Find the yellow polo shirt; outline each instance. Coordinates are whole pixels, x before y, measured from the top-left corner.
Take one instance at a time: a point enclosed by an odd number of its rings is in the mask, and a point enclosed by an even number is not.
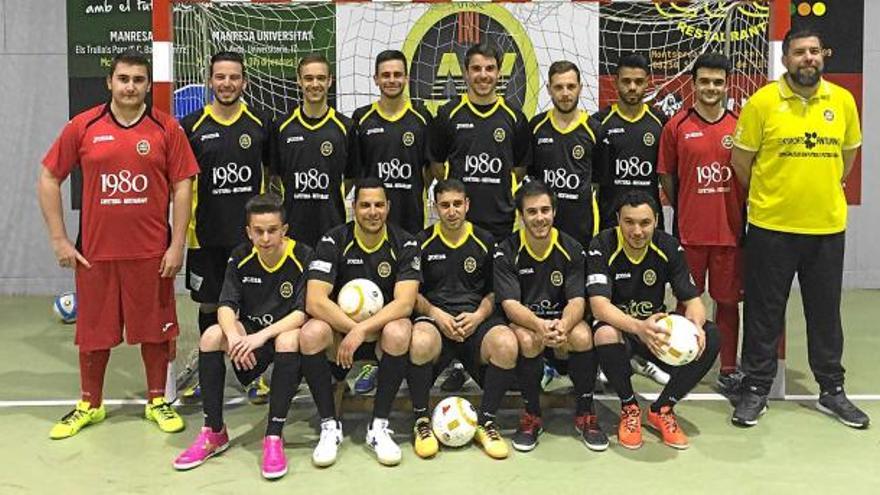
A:
[[[739,148],[756,153],[752,169],[748,198],[748,222],[757,226],[776,231],[816,235],[842,232],[846,229],[847,206],[841,181],[844,168],[842,151],[858,148],[861,144],[860,122],[854,98],[848,90],[822,79],[816,93],[807,100],[794,93],[783,77],[760,89],[750,97],[740,113],[733,143]]]

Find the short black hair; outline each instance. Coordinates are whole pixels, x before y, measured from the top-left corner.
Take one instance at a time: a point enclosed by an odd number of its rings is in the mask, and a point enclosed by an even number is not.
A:
[[[782,46],[782,55],[787,55],[792,40],[815,37],[819,40],[820,47],[824,46],[821,34],[815,30],[807,28],[800,29],[792,29],[787,32],[783,39]]]
[[[516,208],[521,214],[524,213],[523,209],[523,205],[525,198],[546,195],[550,197],[552,207],[554,211],[557,209],[557,199],[551,190],[544,182],[537,180],[531,180],[524,183],[520,186],[515,195],[515,202]]]
[[[280,215],[282,223],[286,223],[286,212],[283,206],[283,200],[279,195],[273,192],[267,192],[265,193],[253,196],[246,202],[245,209],[247,222],[249,223],[252,215],[272,213],[276,213]]]
[[[301,74],[302,67],[308,64],[313,63],[322,63],[326,66],[328,70],[328,74],[332,74],[332,69],[329,61],[325,55],[317,52],[313,52],[302,57],[299,61],[297,65],[297,75]]]
[[[404,53],[398,50],[384,50],[377,55],[375,63],[375,74],[379,74],[379,66],[383,63],[389,61],[398,60],[402,62],[404,67],[404,73],[407,73],[407,66],[408,62],[406,57]]]
[[[548,85],[554,75],[565,73],[573,70],[576,74],[578,82],[582,81],[581,80],[579,67],[574,63],[570,61],[566,60],[560,60],[552,63],[549,68],[548,73]]]
[[[438,182],[434,187],[434,192],[433,192],[435,201],[439,198],[440,194],[447,192],[454,192],[463,193],[467,198],[467,193],[465,185],[461,180],[453,178],[449,178]]]
[[[384,184],[381,180],[376,177],[365,177],[357,180],[354,186],[354,191],[353,200],[356,204],[360,191],[364,189],[381,189],[385,193],[387,199],[387,193],[386,193]]]
[[[146,68],[148,82],[152,79],[150,60],[141,51],[134,49],[128,49],[114,56],[111,63],[109,74],[111,78],[115,72],[115,70],[120,63],[123,63],[127,65],[142,66]]]
[[[627,206],[636,207],[647,203],[651,208],[655,216],[658,216],[660,212],[660,207],[656,199],[646,191],[642,190],[634,189],[625,192],[619,197],[615,206],[615,211],[619,214],[623,206]]]
[[[729,58],[721,53],[713,52],[707,52],[709,53],[704,53],[697,57],[691,70],[691,75],[693,79],[696,79],[698,69],[702,68],[713,69],[720,69],[724,70],[726,78],[730,73],[731,69],[731,63]]]
[[[619,74],[620,69],[625,67],[630,68],[643,69],[647,75],[650,71],[649,65],[647,59],[642,55],[638,53],[630,53],[621,57],[618,61],[615,74]]]
[[[209,76],[213,76],[214,63],[225,61],[234,62],[240,64],[242,69],[242,75],[244,76],[246,71],[245,66],[244,57],[242,53],[233,51],[220,51],[211,56],[209,67]]]
[[[485,42],[483,42],[470,46],[465,54],[464,69],[468,69],[471,58],[475,55],[480,55],[489,58],[493,58],[499,66],[501,62],[501,52],[496,45]]]

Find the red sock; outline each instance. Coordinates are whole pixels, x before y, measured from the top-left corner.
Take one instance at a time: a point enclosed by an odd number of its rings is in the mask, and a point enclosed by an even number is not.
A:
[[[146,373],[148,390],[147,397],[150,401],[155,398],[164,396],[170,352],[169,352],[169,342],[160,343],[141,343],[141,352]]]
[[[739,331],[739,313],[737,304],[725,303],[716,303],[716,322],[719,328],[721,336],[721,347],[720,351],[721,369],[721,374],[730,373],[736,370],[736,361],[738,345]]]
[[[90,407],[95,408],[100,406],[103,398],[102,394],[105,372],[110,356],[110,349],[105,350],[87,351],[80,351],[79,356],[81,387],[81,400],[90,403]]]

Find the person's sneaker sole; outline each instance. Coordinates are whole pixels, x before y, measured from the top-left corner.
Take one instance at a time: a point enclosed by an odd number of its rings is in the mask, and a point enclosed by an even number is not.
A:
[[[227,450],[229,446],[229,442],[220,447],[215,450],[204,458],[199,461],[183,464],[173,463],[173,467],[177,470],[182,471],[190,470],[195,468],[205,463],[209,459],[220,454],[221,454]]]
[[[575,431],[580,437],[585,446],[590,450],[596,452],[601,452],[607,450],[609,446],[610,442],[606,442],[603,444],[589,444],[585,438],[584,440],[582,431],[575,427]]]
[[[758,424],[758,419],[766,413],[769,407],[765,405],[758,414],[757,418],[753,420],[747,421],[741,419],[734,416],[731,417],[731,421],[735,426],[746,427],[752,427]]]
[[[630,450],[637,450],[641,448],[645,442],[641,442],[635,445],[633,445],[622,443],[619,442],[619,445]]]
[[[535,449],[537,445],[537,441],[535,444],[529,445],[525,445],[519,444],[515,442],[511,442],[511,443],[515,450],[522,452],[529,452]]]
[[[869,425],[869,423],[859,423],[848,421],[828,408],[824,406],[818,401],[815,404],[816,409],[821,412],[836,419],[843,424],[852,428],[859,429],[866,429]]]
[[[282,477],[286,475],[288,471],[288,468],[286,468],[282,471],[270,473],[261,470],[261,473],[264,478],[270,480],[274,480]]]

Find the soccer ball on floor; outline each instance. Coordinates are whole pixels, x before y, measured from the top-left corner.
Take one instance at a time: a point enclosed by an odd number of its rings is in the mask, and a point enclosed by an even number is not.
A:
[[[670,365],[676,366],[680,366],[688,364],[696,358],[699,352],[698,331],[695,325],[689,320],[681,315],[671,314],[658,320],[657,323],[669,329],[671,334],[666,344],[662,346],[662,351],[657,357],[664,362]]]
[[[77,318],[77,301],[75,292],[65,292],[56,297],[53,303],[53,311],[60,321],[67,324],[74,323]]]
[[[434,434],[442,444],[451,447],[461,447],[473,439],[477,424],[477,414],[472,404],[464,398],[458,397],[448,397],[440,402],[434,409],[432,417],[432,426]]]
[[[356,322],[360,322],[377,313],[384,306],[384,300],[383,295],[379,287],[372,280],[361,278],[348,281],[338,292],[337,302],[341,309],[351,318]]]

